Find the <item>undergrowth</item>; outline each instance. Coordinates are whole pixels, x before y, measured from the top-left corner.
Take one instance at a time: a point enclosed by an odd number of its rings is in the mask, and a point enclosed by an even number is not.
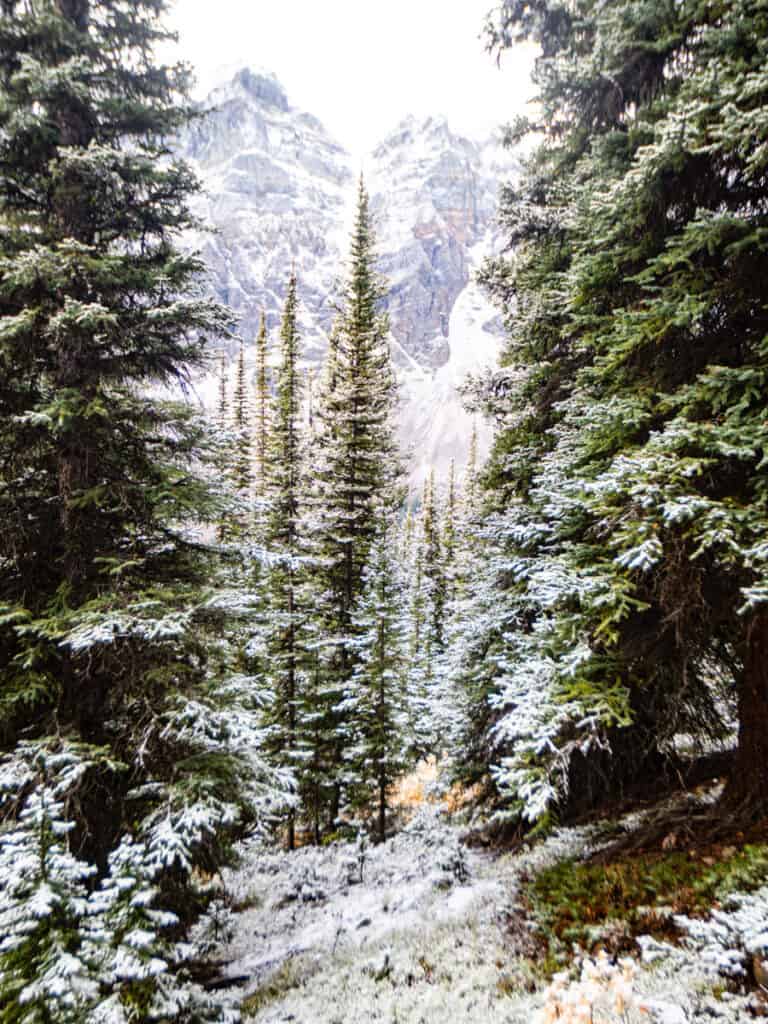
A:
[[[574,946],[591,953],[604,949],[613,954],[634,950],[636,935],[645,934],[673,941],[679,933],[673,919],[676,914],[699,917],[708,915],[715,905],[733,891],[749,892],[763,884],[768,876],[768,843],[742,847],[717,847],[691,852],[669,851],[624,857],[608,864],[584,863],[568,859],[544,870],[528,882],[525,888],[525,900],[545,943],[544,958],[548,969],[567,960]]]
[[[291,990],[299,986],[302,982],[301,973],[296,962],[289,960],[279,966],[258,988],[245,998],[241,1006],[242,1015],[247,1018],[257,1016],[262,1010],[283,997]]]

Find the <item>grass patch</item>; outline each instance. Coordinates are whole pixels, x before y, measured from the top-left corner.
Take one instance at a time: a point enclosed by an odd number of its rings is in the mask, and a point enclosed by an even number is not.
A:
[[[301,984],[301,979],[298,967],[294,962],[289,960],[283,964],[253,992],[242,1001],[241,1010],[244,1017],[254,1017],[265,1008],[281,998],[290,991]]]
[[[688,853],[675,851],[628,856],[607,864],[580,863],[572,860],[564,861],[543,871],[526,885],[526,901],[552,956],[561,963],[575,943],[592,954],[602,947],[615,954],[634,948],[634,937],[640,934],[651,934],[658,938],[674,938],[677,932],[672,915],[704,916],[730,892],[754,890],[768,879],[768,844],[746,845],[741,849],[717,847]]]

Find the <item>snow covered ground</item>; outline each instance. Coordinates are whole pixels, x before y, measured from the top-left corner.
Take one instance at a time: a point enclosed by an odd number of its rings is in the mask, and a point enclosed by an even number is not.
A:
[[[460,846],[460,831],[441,807],[425,804],[402,832],[377,848],[338,842],[323,848],[306,847],[290,854],[253,845],[244,849],[241,864],[224,879],[237,907],[230,938],[220,953],[226,976],[237,984],[223,998],[242,1002],[247,1017],[263,1024],[354,1024],[379,1021],[391,1024],[543,1024],[557,1020],[579,1024],[645,1021],[672,1024],[747,1022],[761,1006],[759,999],[727,991],[728,979],[737,979],[754,953],[768,942],[768,888],[721,909],[710,924],[693,923],[688,943],[680,949],[644,939],[642,961],[625,969],[634,976],[627,982],[616,968],[613,982],[624,994],[623,1015],[617,1014],[614,996],[592,979],[590,962],[582,982],[561,978],[548,993],[535,972],[520,924],[517,896],[520,879],[563,858],[581,855],[599,840],[595,829],[563,830],[525,852],[495,856]]]

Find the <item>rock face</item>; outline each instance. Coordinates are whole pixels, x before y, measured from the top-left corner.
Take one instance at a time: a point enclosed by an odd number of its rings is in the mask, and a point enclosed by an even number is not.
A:
[[[254,339],[263,308],[270,330],[278,325],[286,283],[292,266],[298,273],[304,353],[307,364],[317,364],[324,356],[354,211],[357,178],[350,155],[328,134],[316,116],[293,109],[279,81],[271,74],[244,69],[212,93],[204,105],[208,112],[180,139],[179,148],[204,181],[205,193],[195,210],[217,233],[198,233],[189,242],[201,251],[210,271],[209,285],[215,296],[235,310],[240,318],[239,332],[248,345]],[[390,283],[386,303],[390,315],[393,354],[403,382],[402,433],[423,468],[433,461],[440,467],[453,455],[460,462],[465,455],[471,426],[455,391],[462,374],[496,358],[501,338],[496,317],[472,281],[472,272],[495,244],[494,214],[499,183],[515,173],[515,161],[491,142],[482,145],[453,134],[444,118],[408,119],[387,136],[366,161],[366,175],[380,254],[380,269]]]
[[[491,145],[483,147],[452,134],[444,118],[431,118],[421,123],[412,118],[402,123],[373,153],[371,184],[373,210],[377,217],[382,270],[391,284],[387,301],[393,332],[405,351],[421,365],[438,368],[450,359],[449,328],[451,313],[459,295],[469,282],[470,250],[492,230],[501,170],[498,150]]]
[[[191,162],[204,182],[205,194],[195,208],[202,222],[214,226],[216,234],[201,233],[190,241],[201,251],[210,272],[210,285],[217,298],[232,308],[240,317],[239,332],[247,343],[255,337],[262,308],[270,330],[278,325],[287,279],[294,265],[300,279],[306,354],[311,361],[321,359],[333,314],[330,302],[339,268],[339,247],[346,209],[355,186],[348,156],[313,116],[293,110],[276,77],[243,69],[228,84],[213,91],[204,106],[212,112],[197,121],[181,141],[182,155]]]

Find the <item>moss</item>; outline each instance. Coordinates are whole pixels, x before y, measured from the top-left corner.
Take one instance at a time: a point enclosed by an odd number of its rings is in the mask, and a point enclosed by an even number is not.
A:
[[[635,936],[645,933],[668,939],[677,935],[672,915],[703,916],[719,901],[733,891],[751,891],[768,879],[768,845],[762,844],[736,848],[717,848],[692,853],[670,852],[622,858],[610,864],[579,863],[569,859],[543,871],[526,886],[526,899],[552,956],[561,960],[575,942],[591,952],[602,946],[614,952],[633,948]]]

